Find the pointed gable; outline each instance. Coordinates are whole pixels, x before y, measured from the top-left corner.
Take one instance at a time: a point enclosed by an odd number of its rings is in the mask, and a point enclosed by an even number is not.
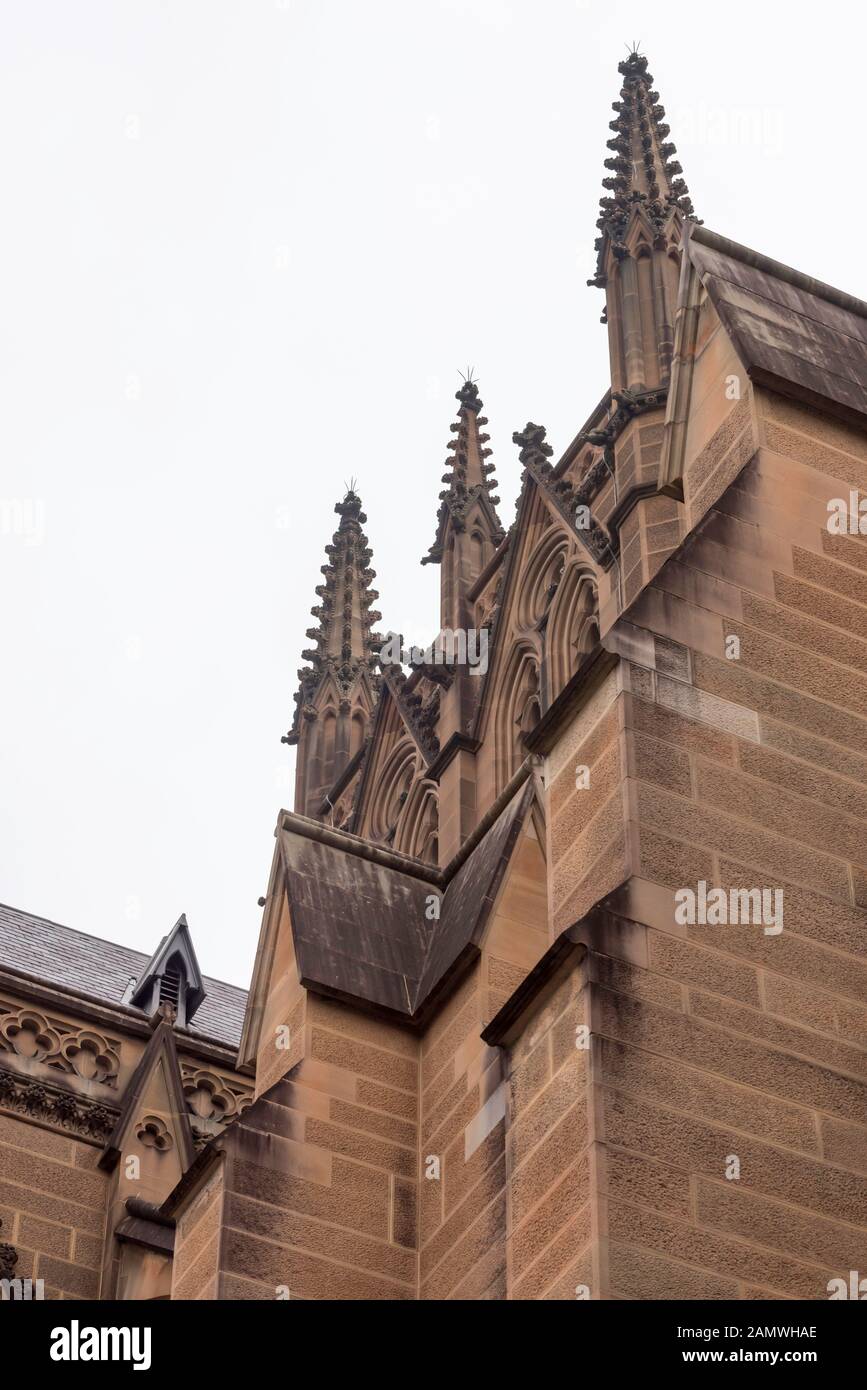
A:
[[[151,1182],[165,1181],[165,1191],[156,1198],[161,1201],[177,1180],[172,1174],[177,1167],[181,1176],[195,1159],[195,1148],[172,1025],[164,1020],[158,1023],[128,1085],[119,1117],[100,1159],[100,1167],[112,1170],[122,1155],[132,1153],[151,1160]],[[166,1167],[166,1177],[160,1173],[160,1167]]]
[[[185,914],[181,914],[170,933],[161,940],[156,950],[133,986],[129,1002],[151,1015],[161,1003],[170,1003],[174,1009],[180,1026],[187,1026],[205,998],[205,989]]]

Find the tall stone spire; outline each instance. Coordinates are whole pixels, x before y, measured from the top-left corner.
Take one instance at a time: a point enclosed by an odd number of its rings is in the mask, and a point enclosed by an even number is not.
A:
[[[372,607],[379,594],[370,586],[376,572],[368,567],[372,554],[362,527],[366,522],[360,498],[351,485],[341,502],[334,505],[341,522],[326,550],[327,562],[321,569],[325,581],[315,589],[320,601],[311,611],[318,624],[305,634],[316,644],[302,652],[302,658],[311,664],[298,670],[300,685],[292,728],[282,741],[297,746],[295,811],[312,816],[318,815],[324,798],[364,742],[378,689],[377,660],[384,638],[372,630],[382,615]]]
[[[601,198],[596,274],[588,283],[607,289],[604,321],[608,322],[612,390],[634,396],[666,386],[670,376],[678,271],[677,260],[684,219],[693,217],[693,209],[669,133],[646,57],[635,50],[618,67],[623,80],[619,101],[612,103],[616,118],[609,123],[614,136],[607,142],[612,155],[604,161],[609,173],[602,183],[607,193]]]
[[[450,427],[453,437],[447,446],[450,451],[442,481],[446,486],[440,495],[436,539],[421,563],[441,563],[441,627],[454,628],[471,626],[466,610],[466,594],[504,536],[496,509],[500,499],[495,496],[494,464],[488,461],[492,451],[487,446],[490,437],[482,429],[489,422],[481,413],[483,406],[477,384],[469,374],[456,395],[459,405],[458,418]]]

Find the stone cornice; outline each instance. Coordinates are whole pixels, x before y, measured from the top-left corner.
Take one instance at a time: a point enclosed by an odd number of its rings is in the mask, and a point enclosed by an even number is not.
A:
[[[440,881],[440,871],[412,857],[386,848],[376,843],[346,831],[328,827],[321,822],[283,810],[278,821],[278,831],[294,833],[386,867],[435,884]]]
[[[0,1110],[23,1118],[42,1127],[71,1134],[84,1141],[98,1146],[103,1144],[115,1125],[119,1111],[46,1081],[25,1077],[0,1067]]]

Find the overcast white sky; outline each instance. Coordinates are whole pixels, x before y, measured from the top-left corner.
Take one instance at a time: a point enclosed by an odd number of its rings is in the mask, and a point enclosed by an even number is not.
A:
[[[864,39],[852,4],[747,3],[669,8],[603,0],[53,0],[4,0],[0,8],[0,252],[0,502],[23,504],[0,513],[0,900],[148,951],[185,910],[206,973],[248,984],[279,807],[292,804],[292,755],[278,740],[289,724],[301,648],[344,480],[358,476],[386,626],[427,642],[436,628],[438,571],[418,564],[431,542],[459,367],[474,365],[485,401],[508,525],[520,473],[510,434],[532,417],[561,451],[608,385],[601,291],[586,289],[618,62],[634,38],[647,53],[698,214],[714,229],[863,297],[867,288],[856,201],[864,197],[856,134],[863,124],[863,95],[850,60]]]

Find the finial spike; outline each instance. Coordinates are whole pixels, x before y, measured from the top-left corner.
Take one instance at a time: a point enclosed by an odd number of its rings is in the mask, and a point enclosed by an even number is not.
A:
[[[311,664],[299,671],[300,683],[293,726],[287,738],[290,743],[297,742],[303,710],[309,708],[325,677],[331,677],[343,695],[349,695],[362,672],[366,671],[372,685],[376,687],[378,643],[374,627],[382,615],[372,607],[379,595],[371,586],[376,573],[370,566],[371,552],[363,528],[367,520],[356,488],[357,480],[354,475],[344,487],[344,497],[333,507],[341,520],[326,551],[329,563],[321,568],[326,580],[315,591],[321,601],[312,611],[318,623],[306,633],[315,645],[302,652],[302,658]]]
[[[494,466],[485,462],[492,450],[484,447],[490,436],[479,431],[488,421],[481,413],[483,405],[472,365],[466,371],[458,370],[462,383],[455,395],[460,405],[457,422],[450,427],[455,437],[447,445],[452,454],[445,465],[449,470],[441,480],[447,485],[441,493],[436,540],[421,563],[440,562],[449,517],[455,529],[462,532],[467,517],[476,501],[483,497],[488,519],[487,524],[493,542],[498,544],[504,534],[495,510],[495,481],[490,475]]]
[[[662,119],[665,113],[653,88],[653,78],[648,71],[648,59],[640,50],[640,41],[627,46],[627,57],[617,64],[623,82],[620,99],[614,103],[616,119],[609,123],[614,135],[607,143],[613,155],[604,161],[610,173],[602,182],[606,192],[600,202],[600,216],[596,224],[603,235],[595,242],[598,255],[596,275],[588,284],[605,285],[607,250],[613,246],[615,256],[626,255],[625,238],[637,211],[642,212],[654,236],[661,235],[672,217],[693,218],[693,208],[679,163],[670,157],[677,152],[668,140],[669,128]]]

